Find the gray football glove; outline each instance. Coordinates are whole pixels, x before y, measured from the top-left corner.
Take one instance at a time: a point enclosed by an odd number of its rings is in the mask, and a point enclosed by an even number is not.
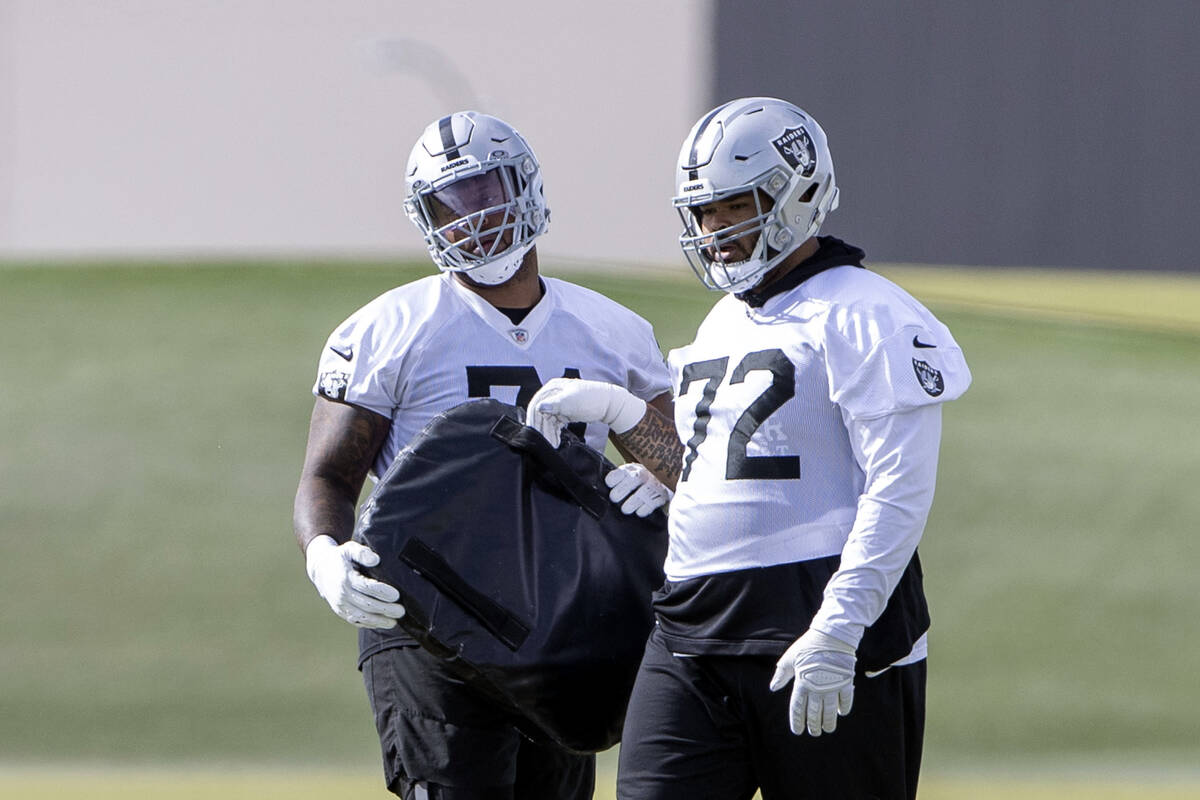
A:
[[[645,517],[671,500],[673,492],[663,484],[643,465],[635,463],[626,463],[609,472],[605,478],[606,485],[610,487],[610,498],[612,502],[621,504],[621,511],[626,514],[635,514],[639,517]]]
[[[778,661],[770,686],[770,691],[778,691],[794,680],[790,703],[790,727],[793,733],[799,735],[806,731],[814,737],[835,731],[838,716],[846,716],[851,710],[854,691],[853,682],[856,658],[854,647],[822,632],[810,629],[793,643]]]

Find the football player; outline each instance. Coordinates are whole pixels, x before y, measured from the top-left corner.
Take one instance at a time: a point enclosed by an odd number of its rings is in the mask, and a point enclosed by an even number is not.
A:
[[[333,331],[321,353],[306,455],[295,502],[294,529],[312,582],[337,615],[360,628],[360,664],[381,742],[388,789],[405,798],[591,798],[595,758],[532,743],[518,734],[505,714],[445,670],[441,662],[394,628],[403,611],[396,588],[360,574],[357,565],[376,566],[380,556],[351,539],[357,500],[368,472],[381,477],[402,447],[439,413],[473,398],[492,397],[521,406],[551,377],[570,376],[617,384],[633,398],[670,410],[669,374],[649,323],[624,307],[580,286],[539,275],[536,241],[546,230],[549,219],[539,164],[524,138],[509,123],[469,110],[446,116],[429,125],[413,148],[407,166],[405,207],[441,273],[395,288],[359,309]],[[612,496],[628,512],[646,514],[666,502],[668,493],[641,465],[627,465],[611,473]],[[637,417],[578,428],[589,445],[602,451],[610,431],[631,428]]]
[[[733,100],[709,112],[694,125],[679,153],[675,205],[683,222],[682,252],[704,285],[725,293],[702,323],[693,342],[668,354],[676,405],[673,422],[619,388],[586,381],[551,380],[530,403],[529,422],[554,441],[563,423],[644,415],[619,440],[676,492],[670,511],[666,583],[655,596],[657,627],[650,637],[630,703],[620,753],[618,796],[630,800],[706,797],[822,798],[915,798],[923,739],[928,615],[916,550],[933,500],[943,403],[962,395],[971,379],[962,353],[946,326],[900,287],[863,267],[864,251],[818,230],[839,199],[826,135],[814,119],[792,103],[759,97]]]

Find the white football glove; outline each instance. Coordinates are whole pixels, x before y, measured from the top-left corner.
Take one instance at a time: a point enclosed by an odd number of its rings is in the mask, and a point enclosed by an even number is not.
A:
[[[639,517],[645,517],[671,500],[673,496],[672,491],[662,483],[643,465],[635,463],[625,463],[610,471],[605,477],[606,485],[611,488],[610,498],[613,503],[621,503],[621,511],[626,514],[635,514]]]
[[[790,729],[798,736],[806,730],[814,737],[835,731],[838,716],[845,716],[850,712],[854,693],[853,682],[856,658],[854,647],[819,631],[810,629],[793,643],[778,661],[770,686],[770,691],[779,691],[795,678],[790,703]]]
[[[376,566],[380,560],[379,555],[364,545],[352,541],[339,545],[329,535],[320,535],[311,540],[305,551],[307,573],[321,596],[338,616],[357,627],[386,629],[393,628],[405,612],[403,605],[395,602],[399,597],[399,591],[393,586],[370,578],[358,571],[356,564],[368,567]]]
[[[601,422],[619,435],[633,428],[645,414],[646,402],[622,387],[604,382],[576,379],[555,378],[549,381],[533,396],[527,407],[526,424],[536,429],[555,447],[559,446],[561,428],[572,422]]]

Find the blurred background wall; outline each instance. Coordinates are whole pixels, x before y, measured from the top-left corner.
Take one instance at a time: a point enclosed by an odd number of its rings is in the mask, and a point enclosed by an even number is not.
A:
[[[543,253],[581,260],[676,262],[676,217],[669,204],[671,167],[683,136],[712,96],[709,2],[616,0],[586,8],[550,0],[502,4],[465,0],[450,5],[373,0],[0,0],[0,256],[350,255],[424,252],[418,235],[402,214],[403,170],[410,147],[427,123],[450,111],[473,106],[505,118],[527,136],[542,163],[553,220]]]
[[[718,102],[745,94],[773,94],[796,102],[816,116],[829,134],[844,202],[826,228],[864,246],[874,261],[1199,270],[1200,153],[1193,131],[1200,119],[1200,47],[1194,0],[1016,0],[1003,4],[933,0],[892,3],[837,0],[665,0],[653,3],[623,0],[590,6],[540,0],[505,6],[468,0],[447,7],[390,0],[0,0],[0,258],[46,255],[341,255],[419,253],[421,243],[401,212],[402,168],[411,144],[427,122],[451,110],[473,105],[507,118],[530,139],[543,163],[554,221],[542,252],[563,259],[679,266],[676,217],[667,204],[677,146],[696,117]]]
[[[827,130],[843,201],[826,228],[860,243],[874,259],[931,263],[1070,266],[1166,270],[1200,270],[1200,153],[1195,132],[1200,121],[1200,40],[1196,0],[1012,0],[1003,3],[921,0],[890,2],[761,0],[754,3],[717,2],[714,23],[715,95],[776,94],[804,106]]]

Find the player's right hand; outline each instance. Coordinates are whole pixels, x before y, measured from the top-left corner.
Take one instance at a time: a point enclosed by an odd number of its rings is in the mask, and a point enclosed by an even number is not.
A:
[[[536,392],[527,405],[526,424],[536,429],[555,447],[559,446],[561,429],[571,422],[599,422],[608,426],[615,434],[622,434],[633,428],[645,414],[646,402],[622,387],[604,382],[572,378],[553,378]]]
[[[393,628],[406,611],[398,602],[400,592],[393,586],[370,578],[358,571],[356,564],[368,567],[376,566],[380,560],[379,555],[364,545],[352,541],[340,545],[329,535],[320,535],[311,540],[305,551],[307,573],[320,595],[338,616],[357,627],[385,629]]]

